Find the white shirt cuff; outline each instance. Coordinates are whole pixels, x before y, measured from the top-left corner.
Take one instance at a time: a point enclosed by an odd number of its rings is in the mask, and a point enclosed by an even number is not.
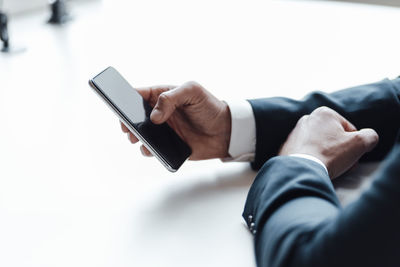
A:
[[[249,102],[244,100],[238,101],[224,101],[229,105],[231,116],[231,138],[228,152],[231,157],[222,159],[223,162],[234,161],[238,162],[243,161],[253,161],[255,157],[256,143],[256,126],[254,114],[251,106]],[[306,154],[292,154],[289,156],[309,159],[321,165],[329,176],[329,173],[324,163],[316,157]]]
[[[288,155],[292,157],[297,157],[306,159],[311,160],[321,165],[325,170],[329,177],[329,173],[326,166],[325,165],[322,161],[315,157],[307,154],[290,154],[292,155]]]
[[[238,101],[226,101],[230,109],[231,117],[231,136],[228,154],[232,157],[223,159],[221,160],[225,161],[253,161],[255,156],[256,142],[256,126],[254,114],[251,106],[249,102],[245,100]]]

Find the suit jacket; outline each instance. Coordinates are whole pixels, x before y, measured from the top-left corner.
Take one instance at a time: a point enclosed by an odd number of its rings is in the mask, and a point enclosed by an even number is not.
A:
[[[297,101],[285,98],[274,98],[254,100],[250,101],[255,115],[257,140],[255,161],[251,164],[256,170],[262,166],[249,192],[243,216],[255,238],[256,261],[258,266],[278,267],[347,266],[400,266],[400,164],[396,163],[400,155],[400,145],[395,146],[397,133],[400,127],[400,79],[391,81],[387,80],[377,83],[348,89],[330,94],[318,92],[311,94],[301,101]],[[380,142],[374,150],[363,157],[363,160],[382,160],[389,151],[393,150],[376,176],[372,185],[357,201],[343,209],[340,205],[329,177],[321,165],[307,159],[291,157],[273,157],[301,116],[310,113],[319,106],[327,106],[335,110],[350,121],[358,128],[374,128],[380,136]]]

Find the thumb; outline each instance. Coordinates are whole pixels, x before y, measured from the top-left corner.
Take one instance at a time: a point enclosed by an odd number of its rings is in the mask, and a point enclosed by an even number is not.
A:
[[[200,89],[192,83],[186,83],[176,88],[165,92],[159,95],[157,102],[150,116],[150,118],[153,123],[160,124],[165,122],[169,119],[176,109],[182,106],[192,103],[195,98],[199,95]]]
[[[356,145],[360,147],[360,152],[364,153],[369,152],[376,146],[379,140],[379,137],[375,130],[369,128],[365,128],[355,132],[350,133],[356,141]]]

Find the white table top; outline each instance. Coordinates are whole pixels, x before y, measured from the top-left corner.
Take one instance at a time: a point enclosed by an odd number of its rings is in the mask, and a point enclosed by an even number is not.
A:
[[[271,1],[261,0],[239,1],[215,1],[157,0],[135,1],[110,0],[83,3],[73,8],[75,19],[63,28],[46,25],[47,13],[39,12],[27,16],[12,18],[10,23],[12,42],[27,47],[26,53],[0,56],[0,266],[69,266],[203,266],[255,266],[252,238],[242,220],[241,215],[248,189],[255,175],[246,163],[224,164],[217,160],[186,163],[177,174],[168,173],[156,160],[143,158],[135,145],[131,145],[120,129],[116,117],[87,86],[88,79],[107,66],[113,65],[135,86],[159,84],[179,84],[189,80],[196,80],[222,99],[239,99],[282,95],[299,98],[311,90],[331,91],[400,74],[399,31],[400,9],[376,6],[322,1]],[[339,183],[338,194],[344,202],[352,198],[359,187],[361,177],[369,176],[371,166],[366,166]]]

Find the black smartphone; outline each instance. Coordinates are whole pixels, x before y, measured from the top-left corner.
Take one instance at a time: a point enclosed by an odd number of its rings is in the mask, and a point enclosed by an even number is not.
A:
[[[123,78],[119,72],[112,67],[109,67],[89,81],[90,85],[95,91],[109,106],[116,114],[125,125],[144,145],[169,171],[176,172],[184,162],[188,159],[191,154],[191,149],[176,133],[167,123],[157,125],[151,122],[150,117],[152,108],[130,84]]]

